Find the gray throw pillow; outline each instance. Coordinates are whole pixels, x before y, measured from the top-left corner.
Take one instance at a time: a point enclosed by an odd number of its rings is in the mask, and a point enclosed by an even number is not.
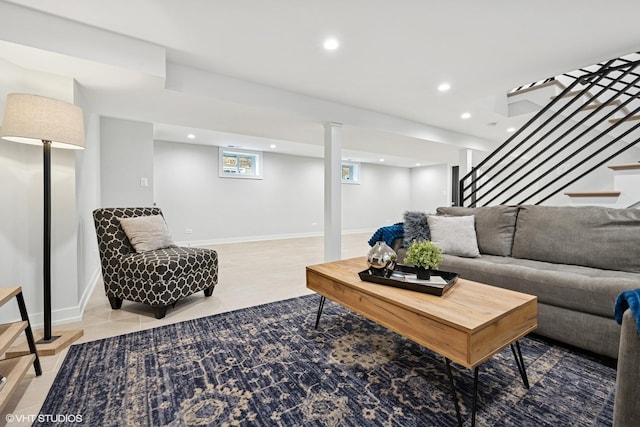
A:
[[[495,206],[471,208],[459,207],[437,207],[437,213],[452,216],[466,216],[473,215],[475,219],[476,236],[480,253],[485,254],[503,256],[511,256],[511,253],[515,230],[518,208],[514,206],[497,205]]]
[[[475,216],[428,216],[428,220],[432,243],[439,247],[443,253],[463,257],[479,257],[480,253],[478,247],[475,229]]]
[[[144,216],[128,218],[118,218],[123,229],[131,244],[138,253],[175,246],[170,235],[163,217],[160,215],[153,215],[151,216]]]
[[[409,247],[414,241],[419,241],[430,240],[431,236],[430,235],[428,222],[426,213],[417,211],[406,211],[404,214],[404,221],[403,225],[404,237],[403,242],[405,247]]]

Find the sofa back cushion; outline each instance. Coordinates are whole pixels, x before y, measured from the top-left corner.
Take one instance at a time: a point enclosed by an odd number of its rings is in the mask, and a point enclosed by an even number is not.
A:
[[[564,206],[558,207],[524,205],[519,208],[512,255],[514,257],[564,264],[571,264],[606,269],[640,273],[640,209],[618,209],[592,206],[574,207]]]
[[[475,216],[475,225],[477,242],[480,253],[485,254],[503,256],[510,256],[512,247],[516,222],[517,206],[501,206],[494,206],[473,208],[455,207],[441,207],[437,208],[437,213],[454,216]]]

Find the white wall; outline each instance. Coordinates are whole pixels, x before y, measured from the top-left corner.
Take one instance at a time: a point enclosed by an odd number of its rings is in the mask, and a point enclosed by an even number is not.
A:
[[[381,226],[394,224],[403,220],[403,214],[410,205],[411,192],[410,169],[372,164],[361,164],[360,178],[361,184],[342,184],[342,190],[343,230],[375,230]]]
[[[78,221],[76,225],[77,231],[78,266],[77,277],[78,288],[77,292],[78,298],[83,309],[100,275],[100,263],[94,224],[92,214],[93,210],[100,206],[100,118],[95,114],[89,114],[85,112],[85,130],[86,134],[85,149],[76,153],[76,204]]]
[[[322,159],[287,155],[265,152],[263,159],[264,180],[222,178],[218,176],[218,147],[160,141],[156,141],[154,152],[154,197],[158,205],[162,208],[174,239],[180,242],[214,242],[277,238],[292,236],[319,235],[323,233],[323,180],[324,168]],[[374,230],[381,226],[402,220],[402,214],[409,205],[409,170],[401,168],[362,164],[361,185],[343,184],[343,227],[345,231]],[[184,234],[186,228],[192,229],[193,234]]]
[[[31,314],[36,310],[42,311],[42,254],[34,254],[33,244],[37,244],[38,232],[42,232],[42,215],[39,220],[30,218],[35,207],[30,207],[33,197],[29,189],[40,174],[37,169],[42,167],[42,158],[38,153],[37,148],[0,140],[0,201],[2,208],[0,212],[0,272],[0,287],[22,286],[28,310]],[[0,316],[3,322],[19,317],[16,305],[7,303]],[[2,100],[4,106],[4,96]]]
[[[103,166],[100,170],[101,194],[102,207],[149,206],[153,205],[153,125],[149,123],[103,117],[100,123],[100,157]],[[141,186],[141,178],[147,178],[148,186]]]
[[[450,178],[449,165],[443,164],[430,166],[420,167],[411,169],[411,179],[410,183],[411,193],[411,198],[410,209],[416,211],[421,211],[429,213],[435,213],[437,207],[446,206],[450,206],[450,189],[451,185]]]

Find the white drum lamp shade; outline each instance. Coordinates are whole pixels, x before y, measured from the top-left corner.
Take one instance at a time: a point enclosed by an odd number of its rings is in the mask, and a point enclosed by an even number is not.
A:
[[[84,130],[82,109],[78,106],[54,99],[35,95],[14,93],[7,96],[4,115],[0,137],[6,140],[22,143],[41,145],[43,141],[50,141],[52,148],[84,149]]]

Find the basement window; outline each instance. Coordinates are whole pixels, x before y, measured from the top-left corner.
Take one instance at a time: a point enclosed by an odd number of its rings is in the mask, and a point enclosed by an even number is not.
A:
[[[360,163],[354,162],[342,162],[341,167],[341,177],[342,183],[356,184],[360,184]]]
[[[219,152],[220,163],[219,168],[219,176],[227,178],[254,179],[262,179],[262,152],[228,148],[224,147],[220,147]]]

